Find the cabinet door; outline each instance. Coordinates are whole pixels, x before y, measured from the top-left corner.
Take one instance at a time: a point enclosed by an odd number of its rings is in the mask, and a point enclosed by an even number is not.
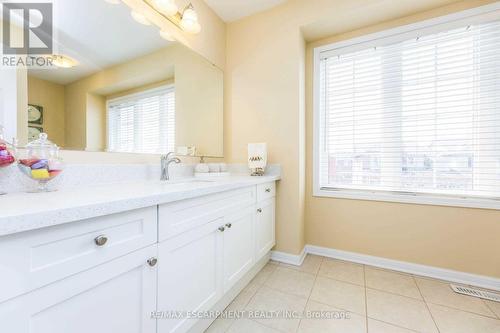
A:
[[[275,197],[267,200],[257,203],[256,216],[256,260],[258,260],[270,251],[275,244]]]
[[[184,317],[185,312],[202,311],[209,310],[222,296],[222,232],[218,228],[223,226],[223,219],[218,219],[203,226],[182,234],[159,244],[159,248],[158,303],[158,331],[162,333],[179,332],[185,332],[195,324],[197,320]]]
[[[224,242],[224,292],[227,292],[251,267],[255,261],[255,241],[254,228],[255,214],[254,207],[250,206],[237,213],[225,217],[225,231],[223,232]]]
[[[157,247],[154,245],[100,265],[92,269],[72,276],[29,293],[0,304],[0,332],[19,333],[107,333],[111,332],[130,333],[156,333],[156,320],[151,318],[151,313],[156,310],[156,268],[149,265],[146,261],[152,257],[156,257]]]

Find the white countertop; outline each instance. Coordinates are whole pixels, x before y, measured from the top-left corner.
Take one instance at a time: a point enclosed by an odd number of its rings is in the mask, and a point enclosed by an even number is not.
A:
[[[100,185],[63,190],[45,193],[16,193],[0,196],[0,236],[12,234],[61,224],[141,208],[235,189],[267,182],[279,180],[281,178],[275,175],[258,177],[232,175],[227,177],[213,178],[207,181],[195,178],[175,180],[171,182],[149,181]]]

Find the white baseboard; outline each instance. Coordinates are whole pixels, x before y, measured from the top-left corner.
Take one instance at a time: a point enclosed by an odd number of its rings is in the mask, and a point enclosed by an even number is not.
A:
[[[304,246],[304,248],[299,255],[288,254],[288,253],[276,251],[272,251],[271,254],[271,260],[272,260],[288,264],[299,266],[302,264],[304,259],[306,255],[306,251],[305,253],[306,248]]]
[[[313,254],[331,258],[343,260],[397,271],[423,276],[464,284],[500,291],[500,279],[496,278],[457,271],[424,265],[390,259],[328,248],[311,245],[306,245],[301,255],[292,255],[281,252],[272,252],[271,259],[282,262],[295,265],[300,265],[304,259],[306,254]]]

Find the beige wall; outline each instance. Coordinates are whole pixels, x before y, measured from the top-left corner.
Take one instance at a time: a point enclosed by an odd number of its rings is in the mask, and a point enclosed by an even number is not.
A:
[[[227,160],[231,162],[244,162],[246,158],[246,142],[268,142],[270,163],[282,163],[283,178],[279,185],[277,200],[277,250],[297,254],[302,250],[304,244],[311,244],[491,276],[500,276],[500,224],[496,223],[500,216],[498,211],[397,204],[325,198],[313,198],[311,193],[312,159],[311,44],[307,47],[306,80],[304,74],[304,39],[310,42],[331,35],[329,42],[441,15],[492,2],[488,1],[405,0],[397,1],[365,0],[293,0],[270,10],[227,25],[227,49],[225,83],[225,145]],[[307,98],[302,98],[305,85]],[[305,142],[307,154],[303,154]],[[307,163],[304,171],[304,155]]]
[[[209,65],[195,53],[189,51],[182,53],[175,63],[176,128],[176,146],[196,146],[198,154],[219,157],[224,156],[223,127],[224,108],[223,103],[223,73],[219,68]]]
[[[66,86],[66,139],[68,148],[95,151],[102,150],[105,146],[105,96],[141,89],[154,83],[175,78],[176,110],[176,146],[195,145],[200,154],[211,156],[223,156],[223,77],[222,71],[191,50],[179,44],[175,44],[159,51],[107,69]]]
[[[18,92],[16,97],[17,113],[17,128],[16,133],[19,145],[24,145],[28,143],[28,128],[26,125],[28,122],[28,115],[26,111],[28,102],[27,85],[28,85],[27,74],[27,70],[24,68],[18,68],[16,72],[16,88]],[[8,112],[10,111],[6,110]]]
[[[31,104],[42,106],[44,111],[43,118],[43,129],[49,136],[50,140],[60,146],[65,146],[65,140],[64,125],[65,119],[64,110],[65,90],[63,85],[57,84],[28,75],[28,103]],[[26,122],[24,126],[28,126]]]
[[[86,151],[103,151],[106,147],[106,97],[99,94],[92,93],[88,93],[86,100]]]
[[[301,188],[304,175],[300,165],[301,157],[300,148],[304,139],[300,134],[303,127],[301,112],[304,101],[301,97],[301,59],[300,55],[304,54],[304,45],[299,28],[289,22],[285,13],[271,11],[247,18],[228,25],[227,36],[227,52],[225,78],[225,112],[224,116],[225,150],[226,160],[230,162],[246,163],[247,153],[247,144],[253,142],[268,142],[268,162],[282,164],[283,180],[278,184],[276,233],[278,250],[295,254],[301,251],[304,245],[303,223],[304,203]]]

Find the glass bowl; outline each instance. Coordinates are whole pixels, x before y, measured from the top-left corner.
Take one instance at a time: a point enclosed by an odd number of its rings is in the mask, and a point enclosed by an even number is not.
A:
[[[8,167],[9,166],[13,164],[16,160],[15,147],[6,141],[4,140],[2,130],[0,127],[0,168]]]
[[[8,167],[14,163],[15,163],[16,159],[16,147],[5,140],[3,134],[3,129],[0,125],[0,169]],[[0,190],[0,195],[2,195],[6,194],[6,193]]]
[[[19,159],[18,163],[18,167],[22,173],[31,179],[38,182],[38,189],[34,192],[49,192],[48,183],[62,173],[64,166],[62,160],[59,156],[59,147],[50,141],[49,141],[46,133],[41,133],[38,139],[31,142],[26,146],[27,152],[27,158]]]

